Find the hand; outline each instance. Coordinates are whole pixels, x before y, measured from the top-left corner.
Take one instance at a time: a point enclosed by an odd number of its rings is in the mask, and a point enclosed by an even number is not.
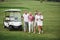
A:
[[[38,19],[37,20],[38,22]]]
[[[43,19],[39,19],[42,21],[43,21]]]

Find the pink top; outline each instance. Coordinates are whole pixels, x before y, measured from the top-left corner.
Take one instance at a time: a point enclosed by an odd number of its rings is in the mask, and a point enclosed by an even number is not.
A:
[[[33,15],[29,15],[28,18],[28,19],[31,23],[34,19]]]

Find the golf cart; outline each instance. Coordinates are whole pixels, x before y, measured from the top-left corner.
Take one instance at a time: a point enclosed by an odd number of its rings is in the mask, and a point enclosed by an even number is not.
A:
[[[17,30],[15,29],[22,31],[22,24],[20,11],[22,10],[18,9],[7,9],[9,10],[5,10],[5,15],[4,24],[4,28],[8,28],[11,32],[11,30]]]

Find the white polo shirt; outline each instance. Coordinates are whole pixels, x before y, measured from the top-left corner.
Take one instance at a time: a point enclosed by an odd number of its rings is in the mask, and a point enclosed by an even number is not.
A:
[[[24,22],[28,22],[28,18],[29,14],[25,14],[24,12],[23,16],[24,18]]]

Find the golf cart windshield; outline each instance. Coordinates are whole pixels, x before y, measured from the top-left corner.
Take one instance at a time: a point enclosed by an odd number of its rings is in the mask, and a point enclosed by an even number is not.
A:
[[[14,22],[21,21],[21,16],[19,12],[11,12],[10,15],[10,21],[16,21]]]
[[[7,17],[8,15],[9,17],[10,22],[11,21],[15,21],[16,22],[21,21],[21,16],[20,11],[22,10],[16,9],[7,9],[9,10],[5,10],[6,14],[8,13]]]

